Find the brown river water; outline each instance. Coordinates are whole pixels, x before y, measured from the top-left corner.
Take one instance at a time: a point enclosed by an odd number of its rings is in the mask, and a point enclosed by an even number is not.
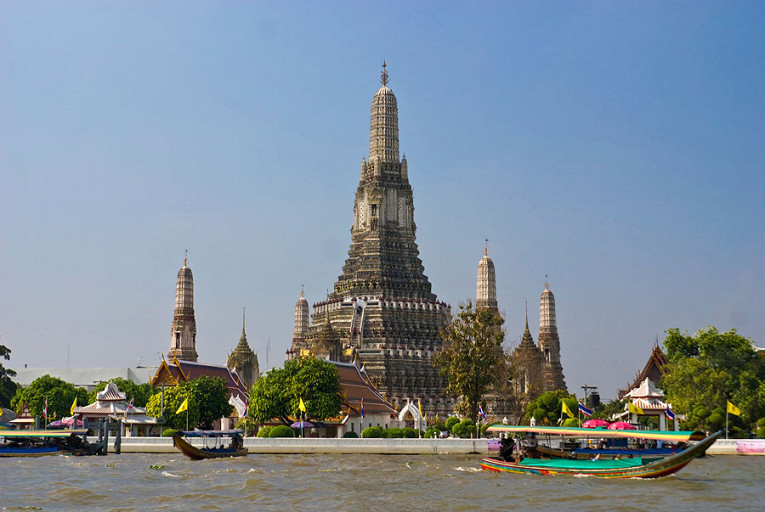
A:
[[[765,510],[765,456],[709,456],[694,461],[676,475],[658,480],[606,480],[587,478],[499,474],[480,471],[478,455],[254,455],[233,459],[192,461],[175,454],[113,454],[103,457],[78,457],[0,458],[0,510],[89,511],[230,511],[257,510],[289,512],[300,511],[352,511],[357,512],[422,510],[427,511],[525,510],[650,511]]]

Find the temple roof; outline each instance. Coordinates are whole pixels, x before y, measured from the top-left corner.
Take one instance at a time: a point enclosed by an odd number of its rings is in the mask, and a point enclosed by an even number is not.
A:
[[[649,378],[645,378],[640,386],[626,393],[626,396],[633,398],[664,398],[664,393],[660,389],[656,388],[655,384]]]
[[[360,416],[360,404],[363,397],[365,415],[372,414],[390,414],[395,415],[396,411],[383,397],[369,380],[365,371],[363,373],[354,363],[343,363],[335,361],[326,361],[336,366],[340,378],[340,382],[343,394],[344,411],[351,416]]]
[[[220,365],[213,365],[181,360],[174,358],[172,362],[168,363],[164,359],[151,382],[154,387],[163,385],[174,386],[180,384],[180,382],[194,380],[202,376],[219,377],[223,379],[231,396],[239,394],[245,397],[249,396],[236,370]]]

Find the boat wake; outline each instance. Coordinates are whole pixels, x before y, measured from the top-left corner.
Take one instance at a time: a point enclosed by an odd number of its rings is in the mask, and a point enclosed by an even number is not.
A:
[[[180,475],[174,474],[167,471],[162,471],[161,475],[166,477],[175,478],[179,478],[182,476]]]

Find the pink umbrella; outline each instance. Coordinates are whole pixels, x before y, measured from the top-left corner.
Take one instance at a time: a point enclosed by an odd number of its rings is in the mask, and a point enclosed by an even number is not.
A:
[[[621,421],[610,424],[607,429],[620,430],[637,430],[637,427],[634,426],[629,423]]]
[[[608,421],[601,419],[591,419],[583,422],[581,427],[586,428],[609,427],[610,423]]]

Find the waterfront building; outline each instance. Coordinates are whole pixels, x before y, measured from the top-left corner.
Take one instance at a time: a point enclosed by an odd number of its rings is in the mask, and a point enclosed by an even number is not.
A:
[[[425,412],[445,418],[452,413],[454,401],[445,394],[446,383],[432,363],[433,356],[443,345],[440,334],[450,320],[450,307],[437,299],[425,274],[415,238],[414,205],[406,157],[399,158],[399,135],[397,98],[388,86],[388,74],[383,64],[380,89],[373,96],[370,117],[369,159],[362,158],[360,178],[355,196],[350,248],[341,274],[326,299],[314,304],[311,325],[307,324],[307,302],[297,301],[292,348],[287,353],[288,358],[310,355],[364,365],[372,382],[393,406],[419,400]]]
[[[97,392],[96,401],[88,405],[76,407],[73,412],[77,418],[86,421],[92,425],[103,419],[114,419],[121,422],[121,428],[124,427],[126,436],[144,435],[142,436],[157,435],[161,433],[160,427],[165,421],[154,417],[146,416],[146,408],[133,405],[127,401],[126,394],[120,391],[115,383],[109,381],[102,391]]]
[[[659,383],[665,372],[665,367],[668,363],[667,357],[661,349],[657,338],[654,343],[651,353],[646,363],[641,371],[637,373],[631,384],[627,384],[626,388],[622,389],[617,392],[617,400],[621,400],[630,392],[638,388],[647,379],[654,383]]]
[[[245,319],[243,311],[243,318],[242,333],[239,342],[233,351],[229,355],[227,359],[227,367],[235,371],[240,376],[245,389],[249,391],[260,375],[258,356],[250,347],[248,343],[245,331]]]
[[[186,255],[183,267],[178,271],[176,289],[175,307],[171,331],[171,347],[167,357],[188,361],[197,361],[198,357],[196,349],[196,327],[193,296],[193,275],[191,270],[188,266],[188,259]]]

